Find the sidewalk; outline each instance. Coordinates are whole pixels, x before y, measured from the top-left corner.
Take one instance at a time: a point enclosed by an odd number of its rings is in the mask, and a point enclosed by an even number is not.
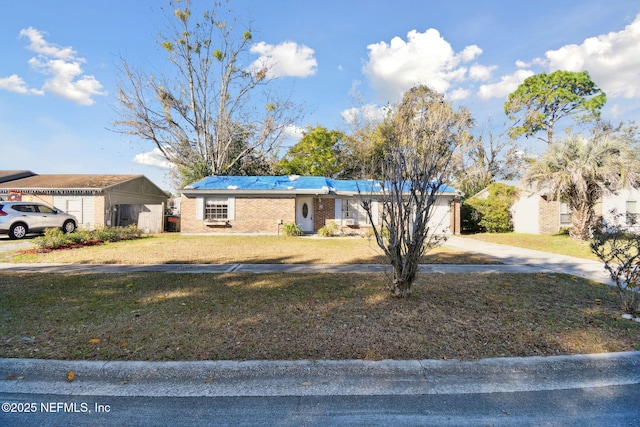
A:
[[[450,236],[443,246],[464,252],[475,253],[494,258],[504,264],[487,265],[479,264],[468,265],[452,264],[425,264],[420,266],[420,273],[531,273],[540,272],[568,274],[604,283],[612,284],[600,262],[497,244],[489,243],[462,237]],[[0,263],[0,271],[54,273],[125,273],[148,272],[179,273],[304,273],[308,272],[329,273],[360,273],[388,271],[390,267],[386,264],[179,264],[46,264],[18,264]]]

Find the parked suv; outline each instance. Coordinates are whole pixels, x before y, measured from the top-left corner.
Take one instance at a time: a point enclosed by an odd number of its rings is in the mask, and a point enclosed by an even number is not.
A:
[[[48,228],[59,228],[66,233],[70,233],[76,230],[77,226],[77,219],[73,216],[63,212],[53,207],[41,203],[25,202],[0,201],[0,234],[8,234],[11,239],[20,239],[24,237],[29,233],[41,233]]]

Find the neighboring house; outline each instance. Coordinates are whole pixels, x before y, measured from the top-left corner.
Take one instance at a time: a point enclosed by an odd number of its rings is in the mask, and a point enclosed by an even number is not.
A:
[[[375,195],[375,182],[366,180],[338,180],[321,177],[277,176],[216,176],[203,179],[180,190],[182,194],[181,209],[181,233],[241,233],[280,234],[283,224],[296,223],[304,233],[314,233],[330,222],[335,222],[346,231],[357,233],[371,229],[371,224],[362,206],[362,198],[357,189],[364,188],[363,193],[370,194],[374,214],[379,208]],[[438,198],[431,223],[432,228],[441,230],[445,233],[460,233],[460,202],[458,192],[446,186]]]
[[[0,170],[0,183],[11,181],[36,175],[36,174],[30,171],[18,170]]]
[[[620,190],[614,194],[610,194],[603,198],[601,206],[602,214],[605,220],[611,222],[613,221],[612,211],[623,215],[622,221],[628,225],[633,227],[636,231],[640,231],[640,189],[635,188],[626,189]]]
[[[532,192],[520,189],[519,197],[512,207],[513,222],[515,232],[536,234],[554,234],[560,231],[571,227],[571,212],[567,203],[555,200],[550,196],[540,192]],[[612,209],[624,216],[624,221],[629,225],[638,224],[640,209],[640,189],[632,188],[619,190],[615,193],[607,193],[595,206],[596,217],[601,217],[606,221],[613,222]]]
[[[163,231],[163,223],[164,211],[169,195],[143,175],[119,175],[65,174],[40,175],[25,171],[0,171],[0,198],[7,199],[18,196],[24,201],[37,201],[49,204],[78,218],[79,226],[91,229],[101,226],[121,226],[136,225],[145,232],[158,233]]]
[[[514,231],[519,233],[542,234],[554,234],[563,229],[571,227],[571,214],[567,203],[555,200],[549,195],[539,192],[535,192],[519,189],[519,196],[514,203],[511,209]]]

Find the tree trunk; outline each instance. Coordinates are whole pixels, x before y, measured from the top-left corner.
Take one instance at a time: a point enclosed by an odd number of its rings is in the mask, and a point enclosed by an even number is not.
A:
[[[570,231],[570,236],[575,239],[586,241],[590,240],[590,233],[591,219],[593,215],[593,212],[591,207],[587,205],[581,205],[577,206],[572,206],[571,218],[572,220],[572,227]]]
[[[393,280],[391,290],[392,295],[396,298],[408,298],[412,292],[411,288],[417,274],[417,266],[405,266],[401,263],[393,263],[394,272],[393,275]]]

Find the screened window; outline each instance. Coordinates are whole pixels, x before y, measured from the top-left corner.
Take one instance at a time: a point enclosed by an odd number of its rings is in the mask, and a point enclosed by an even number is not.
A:
[[[561,226],[564,226],[571,225],[571,211],[567,203],[563,201],[560,205],[560,222]]]
[[[205,201],[205,205],[204,220],[225,220],[229,219],[229,203],[228,199],[218,199],[210,198]]]
[[[634,225],[638,223],[638,213],[637,202],[635,201],[627,201],[626,204],[626,220],[627,224],[632,225]]]
[[[342,220],[352,220],[354,225],[370,225],[370,221],[366,212],[362,205],[362,201],[358,199],[355,200],[351,199],[344,199],[342,202]]]

